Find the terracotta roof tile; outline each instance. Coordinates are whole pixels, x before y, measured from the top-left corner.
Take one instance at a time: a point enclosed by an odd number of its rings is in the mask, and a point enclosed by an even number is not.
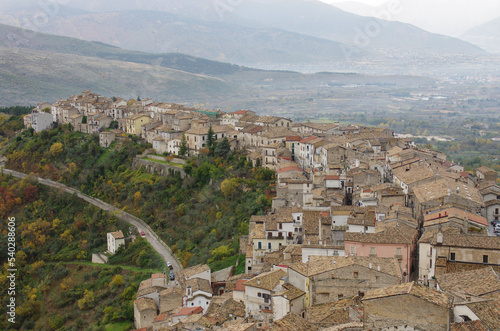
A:
[[[478,296],[482,296],[489,293],[500,291],[500,280],[498,276],[491,267],[489,267],[480,269],[454,273],[449,273],[437,276],[437,279],[440,289],[447,292],[464,299],[469,295]]]
[[[239,279],[236,284],[233,290],[234,291],[245,291],[245,287],[242,285],[248,281],[247,279]]]
[[[477,189],[462,182],[453,180],[448,178],[439,178],[434,181],[420,184],[413,188],[413,192],[418,202],[423,203],[445,197],[449,194],[456,195],[474,202],[483,206],[483,200],[481,195]],[[457,186],[458,188],[458,194],[457,191]]]
[[[110,232],[112,236],[116,239],[123,239],[125,238],[122,231],[120,230],[115,232]]]
[[[386,227],[384,231],[375,233],[366,233],[346,232],[344,240],[347,242],[373,243],[382,244],[412,244],[418,234],[418,231],[407,226],[402,225],[398,226]]]
[[[486,301],[482,302],[468,303],[467,306],[481,321],[481,322],[492,330],[497,330],[500,325],[500,303],[493,301]]]
[[[189,316],[195,314],[199,314],[203,312],[203,308],[199,306],[195,306],[197,307],[184,307],[182,308],[175,314],[172,316]]]
[[[244,284],[244,286],[250,286],[267,290],[271,291],[280,283],[280,279],[286,276],[286,272],[280,269],[273,271],[264,273],[257,276],[253,278]]]
[[[394,276],[401,279],[401,269],[396,258],[367,257],[357,256],[350,256],[346,257],[340,256],[310,256],[310,259],[308,263],[298,263],[290,265],[289,268],[296,271],[301,274],[308,277],[354,265],[358,265],[366,268],[370,268],[370,263],[374,270],[377,270],[380,265],[380,272]]]
[[[500,250],[500,237],[486,236],[465,235],[459,234],[451,234],[443,231],[443,241],[442,246],[462,247],[473,248]],[[430,244],[436,245],[437,236],[435,236]]]
[[[475,321],[471,321],[456,323],[451,323],[450,328],[451,331],[488,331],[489,329],[479,320],[473,320]]]
[[[273,295],[276,296],[282,296],[291,301],[296,299],[300,297],[305,294],[305,292],[301,290],[290,284],[283,284],[283,290]]]
[[[439,306],[447,308],[451,308],[453,301],[453,297],[445,293],[411,282],[378,289],[369,290],[362,300],[363,301],[376,299],[385,297],[409,294],[420,298],[427,301],[435,304]]]
[[[134,303],[137,307],[139,311],[148,310],[155,310],[155,312],[157,308],[154,299],[148,297],[144,297],[134,301]]]
[[[189,268],[187,268],[185,269],[180,272],[182,277],[183,276],[186,280],[187,279],[197,274],[210,270],[210,268],[208,265],[204,264],[200,264]]]
[[[473,222],[484,226],[488,226],[487,219],[479,215],[473,214],[473,213],[456,208],[449,208],[442,210],[427,214],[424,218],[424,226],[439,224],[448,222],[452,218],[466,219]]]
[[[274,322],[272,326],[268,329],[274,331],[279,331],[302,330],[307,330],[314,331],[319,330],[317,327],[310,323],[306,320],[299,316],[294,313],[289,313],[282,318]]]

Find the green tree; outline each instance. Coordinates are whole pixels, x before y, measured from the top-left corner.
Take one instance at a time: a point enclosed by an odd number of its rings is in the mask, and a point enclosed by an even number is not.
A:
[[[214,132],[211,125],[210,126],[207,135],[208,135],[207,140],[207,147],[209,150],[209,155],[213,155],[214,154],[215,146]]]
[[[221,184],[221,190],[226,197],[229,198],[231,197],[232,198],[236,191],[239,185],[238,179],[236,178],[233,178],[229,179],[225,179]]]
[[[183,132],[181,139],[181,143],[179,149],[179,156],[184,157],[188,150],[187,144],[187,141],[184,133]]]
[[[53,144],[52,144],[50,148],[50,153],[54,156],[56,156],[60,154],[63,150],[63,145],[61,143],[57,142]]]
[[[227,137],[224,137],[223,140],[216,145],[214,152],[217,157],[226,158],[229,154],[231,150],[231,147]]]

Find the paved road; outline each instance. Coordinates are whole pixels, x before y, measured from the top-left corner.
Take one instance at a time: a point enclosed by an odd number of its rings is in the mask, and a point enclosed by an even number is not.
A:
[[[137,228],[139,232],[144,231],[146,235],[145,238],[151,245],[156,252],[161,256],[165,263],[169,262],[172,263],[173,269],[176,271],[181,270],[182,268],[178,260],[175,258],[170,249],[146,223],[142,220],[113,206],[98,199],[91,197],[65,185],[54,181],[35,176],[34,176],[41,184],[49,186],[70,194],[75,194],[80,198],[102,209],[111,213],[121,220],[122,220]],[[5,174],[8,174],[21,179],[25,178],[27,174],[3,168],[0,167],[0,171]]]

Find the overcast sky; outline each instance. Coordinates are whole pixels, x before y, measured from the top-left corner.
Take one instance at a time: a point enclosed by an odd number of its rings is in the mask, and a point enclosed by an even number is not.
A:
[[[456,37],[473,27],[481,24],[493,19],[500,17],[500,0],[392,0],[388,2],[399,2],[402,10],[400,14],[396,15],[392,19],[412,24],[431,32],[444,34]],[[356,2],[372,6],[379,6],[387,8],[388,0],[357,0],[349,3],[344,0],[320,0],[327,3],[336,4],[342,9],[366,16],[373,16],[370,12],[370,8],[363,6],[354,6],[352,2]]]

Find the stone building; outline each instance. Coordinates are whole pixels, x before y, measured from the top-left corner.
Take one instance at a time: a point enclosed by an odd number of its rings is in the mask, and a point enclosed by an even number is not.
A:
[[[401,270],[397,261],[395,258],[382,258],[360,257],[351,256],[347,257],[335,257],[311,256],[308,263],[299,263],[289,266],[288,271],[288,282],[306,293],[305,300],[305,305],[309,307],[320,304],[337,301],[347,297],[364,296],[370,289],[399,284],[402,282],[402,277]]]
[[[450,330],[450,325],[453,320],[453,297],[445,293],[411,282],[384,288],[370,290],[362,300],[364,311],[363,321],[365,330],[410,330],[445,331]]]
[[[447,273],[480,268],[491,266],[498,268],[500,265],[500,237],[466,235],[447,232],[443,231],[430,235],[430,238],[421,238],[419,243],[425,244],[425,240],[430,244],[426,245],[428,251],[419,250],[421,259],[425,259],[428,267],[421,271],[421,277],[426,276],[427,279]]]

